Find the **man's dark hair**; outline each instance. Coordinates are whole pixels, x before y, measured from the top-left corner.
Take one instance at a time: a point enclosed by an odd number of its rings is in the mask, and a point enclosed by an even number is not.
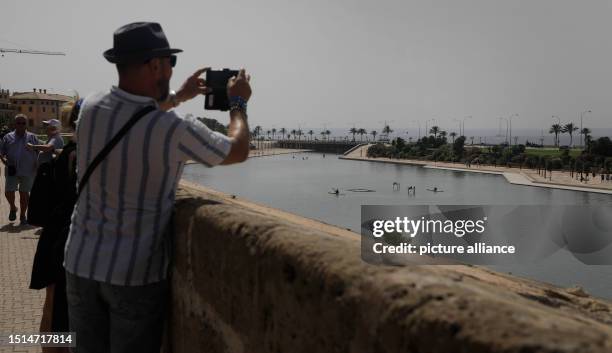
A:
[[[82,102],[82,99],[79,99],[75,104],[72,109],[70,113],[69,123],[70,127],[74,130],[76,130],[76,122],[78,118]]]
[[[116,66],[119,75],[123,75],[128,73],[129,71],[137,68],[144,64],[144,62],[127,62],[123,63],[117,63]]]

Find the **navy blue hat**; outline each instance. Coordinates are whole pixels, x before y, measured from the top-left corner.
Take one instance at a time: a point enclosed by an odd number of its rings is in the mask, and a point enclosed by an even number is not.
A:
[[[113,39],[113,48],[106,50],[103,55],[110,63],[124,63],[144,61],[157,57],[162,57],[181,52],[183,50],[170,48],[169,43],[160,24],[151,22],[137,22],[122,26],[114,32]]]

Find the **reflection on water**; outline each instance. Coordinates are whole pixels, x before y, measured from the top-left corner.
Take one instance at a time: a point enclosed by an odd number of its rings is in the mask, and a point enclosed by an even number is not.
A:
[[[335,155],[315,153],[304,153],[252,158],[242,164],[209,169],[199,165],[188,165],[183,175],[185,179],[234,195],[358,232],[360,228],[360,205],[427,205],[445,204],[466,205],[585,204],[601,204],[612,205],[612,195],[599,194],[513,185],[508,183],[503,176],[431,169],[419,167],[358,161],[341,160]],[[579,262],[565,252],[561,252],[537,265],[496,267],[496,269],[564,286],[582,285],[590,293],[612,299],[612,281],[601,280],[612,278],[612,266],[587,266]],[[407,191],[408,186],[416,186],[416,195],[409,195]],[[370,189],[376,192],[352,192],[347,189]],[[436,193],[426,190],[434,187],[444,191]],[[338,187],[340,196],[328,193]],[[399,190],[393,188],[394,181],[400,184]]]

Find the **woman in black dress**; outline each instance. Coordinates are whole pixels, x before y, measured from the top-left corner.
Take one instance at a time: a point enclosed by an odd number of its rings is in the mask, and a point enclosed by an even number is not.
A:
[[[46,288],[46,298],[43,309],[40,332],[69,332],[66,292],[65,273],[63,266],[64,248],[70,225],[70,219],[76,199],[76,144],[72,138],[64,147],[54,162],[53,169],[53,200],[55,200],[49,219],[43,228],[37,247],[33,265],[30,287],[32,289],[39,289]],[[75,123],[79,113],[81,100],[77,101],[72,107],[66,107],[62,115],[63,120],[69,120],[68,125],[75,131]],[[63,351],[59,349],[52,350],[45,347],[42,352]]]

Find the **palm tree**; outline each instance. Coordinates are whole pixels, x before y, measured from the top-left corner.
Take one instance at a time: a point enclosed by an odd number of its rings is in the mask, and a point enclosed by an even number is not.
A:
[[[276,128],[273,128],[272,131],[272,138],[274,141],[275,135],[276,131],[277,132]]]
[[[355,141],[355,136],[358,132],[358,130],[357,129],[353,127],[353,129],[352,127],[349,131],[353,136],[353,141]]]
[[[314,134],[313,130],[309,130],[308,133],[310,136],[310,140],[312,140],[312,135]]]
[[[559,146],[559,141],[558,137],[561,132],[562,132],[563,128],[558,124],[553,124],[550,129],[549,132],[549,133],[553,134],[554,132],[555,136],[555,146]]]
[[[447,132],[445,131],[441,131],[440,130],[439,135],[441,138],[445,138],[447,134]]]
[[[586,136],[588,136],[591,132],[591,130],[590,129],[585,127],[586,128],[583,128],[580,132],[584,137],[585,143],[585,147],[586,145]]]
[[[303,131],[300,129],[299,128],[296,132],[297,136],[298,136],[298,140],[300,140],[302,135],[303,135]]]
[[[376,137],[377,133],[378,132],[374,130],[370,133],[373,137],[373,141],[375,142]]]
[[[259,125],[255,127],[253,131],[253,134],[254,136],[256,140],[259,135],[260,135],[262,130],[261,125],[260,127]]]
[[[321,131],[320,134],[322,136],[322,140],[325,140],[326,132],[325,131]]]
[[[383,128],[383,135],[384,133],[387,137],[388,139],[388,135],[394,131],[389,127],[391,126],[387,125]]]
[[[285,137],[285,135],[287,131],[286,128],[282,127],[284,128],[281,128],[279,132],[282,134],[283,140]]]
[[[329,140],[329,137],[331,133],[330,130],[326,130],[325,133],[327,136],[327,140]]]
[[[291,135],[295,136],[294,137],[294,141],[296,137],[296,130],[294,129],[290,131]]]
[[[451,132],[450,135],[452,139],[453,144],[455,140],[455,138],[457,135],[457,133],[453,132]]]
[[[437,138],[437,134],[441,131],[440,130],[438,126],[432,126],[429,132],[430,134],[434,134],[434,138]]]
[[[568,145],[572,146],[573,140],[573,132],[579,129],[578,127],[574,126],[574,124],[570,122],[564,125],[563,128],[562,132],[565,132],[569,134],[570,136],[570,144]]]
[[[267,130],[266,133],[266,134],[269,140],[270,133],[271,135],[271,130]]]
[[[589,154],[591,150],[591,146],[592,138],[590,134],[586,134],[585,137],[585,146],[587,147],[587,151]]]
[[[363,135],[366,135],[367,133],[367,131],[363,128],[361,128],[357,130],[357,134],[361,135],[360,136],[360,140],[362,143],[363,139]]]

